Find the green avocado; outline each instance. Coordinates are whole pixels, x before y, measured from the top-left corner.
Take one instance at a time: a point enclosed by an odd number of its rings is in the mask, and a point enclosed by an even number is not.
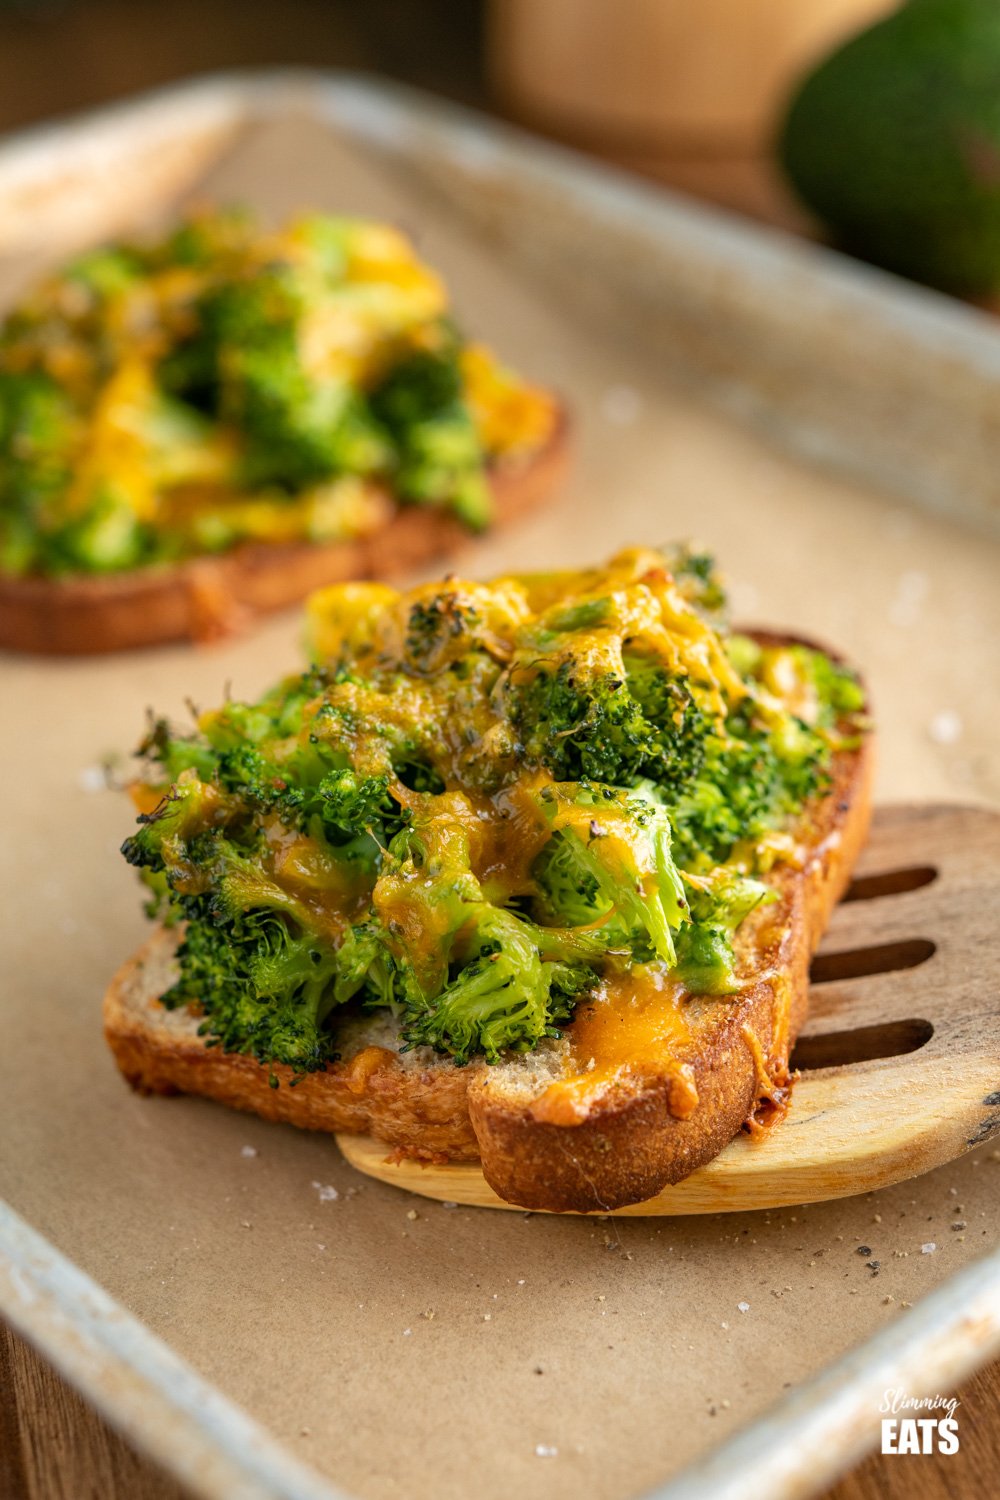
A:
[[[843,248],[887,268],[947,290],[974,296],[1000,289],[1000,3],[996,0],[908,0],[901,9],[844,45],[810,74],[791,101],[779,140],[779,157],[796,191]]]

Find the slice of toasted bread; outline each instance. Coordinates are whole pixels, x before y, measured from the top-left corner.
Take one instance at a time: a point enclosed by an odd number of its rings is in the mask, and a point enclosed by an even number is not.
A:
[[[481,1162],[485,1177],[500,1196],[524,1207],[560,1211],[599,1211],[643,1201],[714,1157],[742,1127],[784,1067],[807,1010],[810,958],[847,883],[869,824],[872,753],[868,738],[859,748],[835,755],[830,789],[806,809],[796,831],[801,861],[776,867],[770,879],[778,899],[753,913],[738,931],[739,993],[727,998],[663,996],[662,1031],[682,1013],[668,1047],[636,1047],[628,1065],[608,1071],[595,1067],[578,1037],[589,1036],[585,1006],[562,1040],[495,1067],[478,1061],[462,1068],[426,1049],[400,1054],[398,1034],[387,1012],[348,1016],[339,1023],[339,1061],[294,1083],[289,1067],[268,1068],[245,1056],[221,1053],[198,1036],[198,1017],[189,1010],[167,1012],[157,1001],[170,983],[176,936],[161,930],[117,972],[105,999],[106,1036],[123,1075],[140,1092],[200,1094],[263,1116],[312,1129],[369,1133],[404,1157]],[[632,1020],[627,1003],[610,1020],[627,1028]],[[623,1052],[619,1033],[613,1055]]]
[[[183,640],[208,641],[242,628],[254,615],[272,612],[298,602],[316,588],[350,579],[390,578],[411,571],[429,561],[454,555],[473,537],[456,515],[444,509],[392,504],[387,520],[365,537],[328,544],[243,544],[224,554],[195,558],[173,565],[156,565],[120,574],[76,575],[60,579],[0,576],[0,647],[49,654],[94,654]],[[504,525],[539,505],[562,479],[569,459],[569,422],[564,407],[545,446],[523,459],[508,459],[490,469],[496,526]]]

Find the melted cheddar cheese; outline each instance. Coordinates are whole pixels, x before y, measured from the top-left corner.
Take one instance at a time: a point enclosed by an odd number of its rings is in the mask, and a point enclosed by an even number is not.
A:
[[[239,542],[328,542],[368,535],[385,521],[390,501],[450,507],[473,528],[490,521],[487,468],[529,454],[550,440],[557,415],[553,398],[502,367],[484,346],[464,344],[453,328],[446,285],[397,228],[365,220],[305,216],[278,230],[262,230],[235,213],[201,213],[158,242],[114,246],[82,256],[27,296],[0,328],[0,572],[109,571],[231,547]]]
[[[803,860],[797,841],[828,755],[848,726],[858,685],[815,653],[730,638],[716,614],[717,586],[700,558],[632,547],[600,569],[509,575],[487,584],[455,577],[405,590],[353,582],[320,591],[308,605],[309,668],[252,704],[228,703],[200,715],[192,737],[155,726],[148,743],[164,802],[141,795],[146,824],[128,855],[164,881],[171,910],[198,935],[181,950],[182,994],[215,995],[223,1041],[241,1037],[240,992],[225,945],[229,935],[255,1004],[246,1044],[256,1049],[273,1003],[281,1048],[294,1035],[314,1065],[322,1065],[333,1034],[323,1027],[330,1007],[349,1001],[392,1010],[406,1045],[495,1062],[563,1038],[529,1108],[538,1121],[572,1127],[595,1103],[664,1079],[669,1110],[684,1119],[699,1106],[691,1060],[706,1003],[724,1005],[750,981],[731,937],[754,912],[753,951],[779,950],[782,907],[768,913],[781,866]],[[780,1108],[787,1082],[788,991],[779,982],[766,1051],[748,1034],[763,1099]],[[383,1065],[378,1047],[358,1070]]]

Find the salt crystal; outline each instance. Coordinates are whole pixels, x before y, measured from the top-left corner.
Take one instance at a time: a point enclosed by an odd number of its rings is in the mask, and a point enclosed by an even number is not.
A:
[[[312,1185],[317,1191],[320,1202],[330,1202],[337,1201],[340,1195],[337,1189],[331,1185],[324,1185],[314,1179]]]
[[[737,1304],[738,1310],[742,1313],[747,1313],[750,1309],[750,1304],[744,1301],[742,1301]]]
[[[244,1145],[241,1149],[241,1157],[249,1159],[258,1157],[258,1149],[251,1145]]]
[[[537,1444],[535,1450],[536,1457],[554,1457],[558,1455],[558,1450],[555,1446],[551,1446],[543,1444]]]
[[[927,1255],[934,1253],[936,1251],[937,1247],[935,1242],[927,1242],[921,1245],[921,1253]]]

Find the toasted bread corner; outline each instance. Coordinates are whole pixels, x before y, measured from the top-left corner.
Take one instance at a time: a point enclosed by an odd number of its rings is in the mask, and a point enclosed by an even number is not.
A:
[[[626,1079],[597,1099],[582,1120],[569,1127],[538,1120],[528,1101],[499,1086],[485,1069],[469,1083],[469,1108],[486,1180],[500,1197],[528,1208],[573,1212],[604,1211],[647,1200],[716,1156],[752,1117],[762,1091],[762,1059],[781,1071],[807,1015],[810,961],[836,904],[847,886],[870,825],[873,746],[867,737],[858,750],[836,756],[832,786],[817,808],[804,869],[783,868],[776,881],[778,902],[755,913],[740,934],[740,948],[750,983],[731,999],[692,998],[698,1013],[691,1044],[680,1059],[688,1065],[698,1105],[682,1119],[675,1111],[672,1098],[674,1075],[668,1072]]]

